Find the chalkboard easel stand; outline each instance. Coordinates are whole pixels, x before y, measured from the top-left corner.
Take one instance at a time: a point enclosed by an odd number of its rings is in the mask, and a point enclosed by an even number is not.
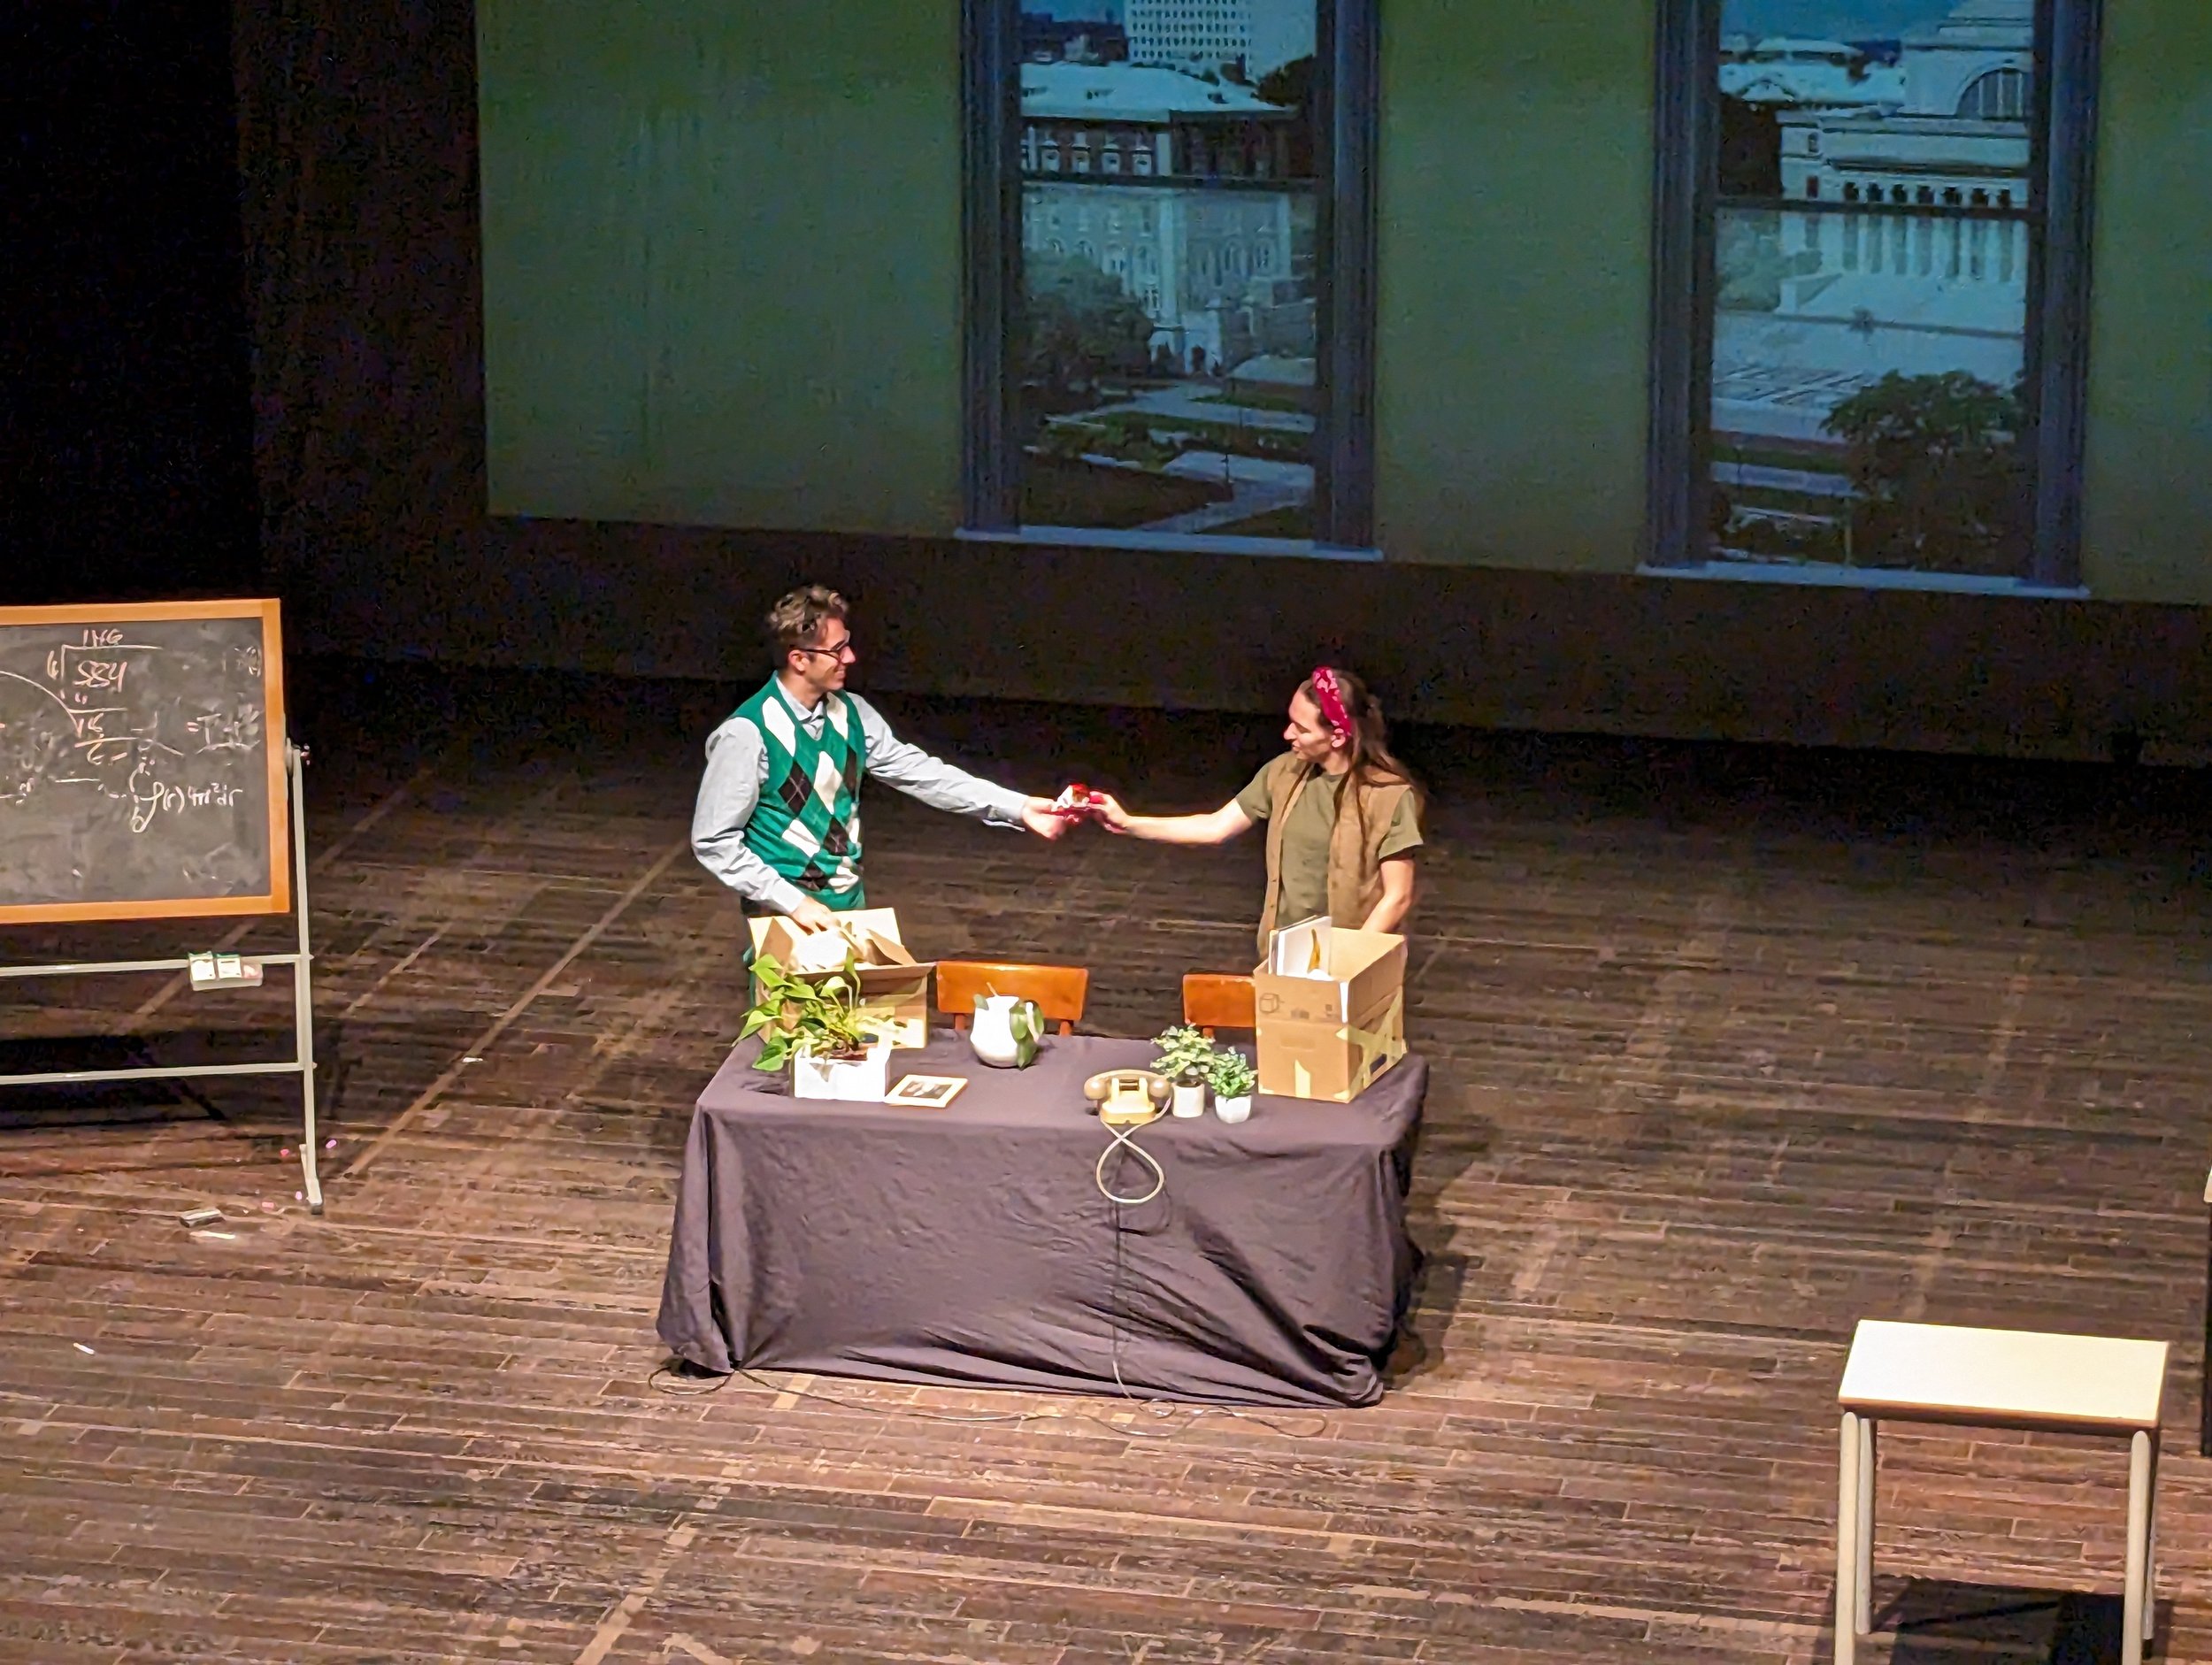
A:
[[[306,749],[288,742],[285,765],[294,870],[291,907],[296,930],[297,951],[241,955],[248,965],[292,967],[296,1055],[287,1061],[246,1063],[165,1066],[119,1070],[0,1074],[0,1086],[296,1073],[302,1081],[303,1124],[300,1146],[305,1197],[315,1215],[324,1211],[317,1163],[317,1135],[307,870],[302,774]],[[186,958],[0,967],[0,978],[190,971],[193,961]]]

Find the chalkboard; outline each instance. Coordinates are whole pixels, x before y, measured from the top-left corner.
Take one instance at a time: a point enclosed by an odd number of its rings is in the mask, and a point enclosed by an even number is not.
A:
[[[280,637],[276,602],[254,601],[0,609],[0,923],[281,912],[290,908]]]

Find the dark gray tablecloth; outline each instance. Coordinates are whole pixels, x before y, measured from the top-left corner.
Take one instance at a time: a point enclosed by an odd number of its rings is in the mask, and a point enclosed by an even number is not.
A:
[[[948,1108],[933,1110],[792,1099],[787,1077],[752,1070],[749,1045],[733,1052],[697,1102],[684,1162],[657,1331],[676,1354],[718,1374],[740,1365],[918,1382],[1115,1393],[1114,1361],[1131,1392],[1205,1402],[1353,1405],[1372,1404],[1419,1258],[1404,1229],[1404,1202],[1428,1071],[1409,1056],[1350,1106],[1260,1097],[1246,1124],[1163,1116],[1134,1135],[1166,1170],[1165,1190],[1149,1204],[1118,1208],[1099,1193],[1093,1170],[1110,1136],[1084,1103],[1080,1083],[1094,1071],[1149,1063],[1148,1041],[1053,1037],[1028,1070],[996,1070],[975,1060],[964,1038],[947,1035],[893,1056],[893,1074],[962,1075],[970,1085]],[[1107,1178],[1125,1196],[1149,1189],[1150,1170],[1120,1155]]]

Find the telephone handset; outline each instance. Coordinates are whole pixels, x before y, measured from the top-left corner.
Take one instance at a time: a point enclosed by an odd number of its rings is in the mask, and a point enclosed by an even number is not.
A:
[[[1149,1122],[1164,1113],[1171,1095],[1171,1085],[1164,1076],[1138,1069],[1118,1069],[1095,1074],[1084,1082],[1083,1093],[1105,1124],[1132,1126]]]

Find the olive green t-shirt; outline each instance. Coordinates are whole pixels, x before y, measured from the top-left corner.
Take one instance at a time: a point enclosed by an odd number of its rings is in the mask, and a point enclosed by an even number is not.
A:
[[[1328,857],[1344,776],[1317,775],[1295,798],[1282,833],[1280,864],[1281,894],[1277,914],[1278,924],[1286,926],[1328,911]],[[1401,795],[1380,847],[1380,859],[1403,855],[1423,843],[1412,795]],[[1239,794],[1234,802],[1256,824],[1267,820],[1272,805],[1265,779],[1273,763],[1263,767]]]

